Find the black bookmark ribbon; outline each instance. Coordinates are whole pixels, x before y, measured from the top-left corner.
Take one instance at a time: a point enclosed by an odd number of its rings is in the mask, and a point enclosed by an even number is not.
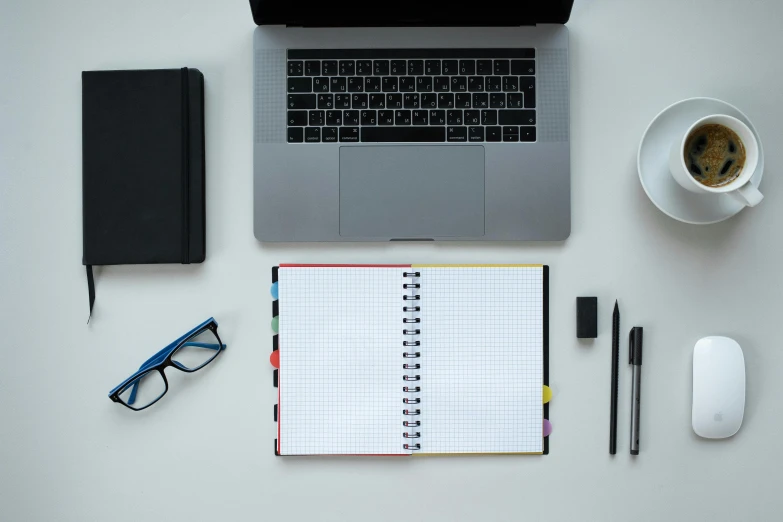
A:
[[[95,286],[94,282],[93,269],[92,265],[86,265],[86,270],[88,287],[89,301],[89,314],[87,324],[89,324],[91,317],[94,305],[95,297]]]

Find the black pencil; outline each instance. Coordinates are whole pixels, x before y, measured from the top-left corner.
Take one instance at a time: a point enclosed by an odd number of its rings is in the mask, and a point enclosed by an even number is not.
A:
[[[612,337],[612,356],[611,395],[610,418],[610,446],[609,451],[612,455],[616,454],[617,428],[617,410],[618,388],[619,354],[619,339],[620,317],[619,308],[616,300],[613,314]]]

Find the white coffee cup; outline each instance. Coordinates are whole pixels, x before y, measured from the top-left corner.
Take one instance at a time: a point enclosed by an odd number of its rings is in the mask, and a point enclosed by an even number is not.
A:
[[[748,126],[736,118],[727,115],[715,114],[700,119],[691,125],[685,132],[683,136],[679,137],[672,146],[669,162],[669,167],[673,177],[682,187],[692,192],[702,194],[717,194],[724,193],[728,194],[744,205],[753,207],[762,201],[763,196],[759,191],[750,181],[756,170],[759,158],[759,145],[755,136]],[[684,158],[685,147],[687,139],[694,130],[706,124],[718,124],[727,127],[736,133],[744,145],[746,154],[745,163],[739,176],[733,181],[723,186],[711,187],[702,184],[693,177],[690,172]]]

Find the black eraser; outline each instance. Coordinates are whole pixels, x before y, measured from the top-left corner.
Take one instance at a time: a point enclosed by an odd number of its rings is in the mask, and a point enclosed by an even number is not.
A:
[[[577,323],[576,334],[577,338],[597,338],[597,297],[577,297],[577,311],[576,309]]]

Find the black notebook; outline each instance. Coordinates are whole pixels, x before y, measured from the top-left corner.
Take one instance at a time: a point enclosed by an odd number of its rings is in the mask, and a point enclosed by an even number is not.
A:
[[[83,263],[87,268],[91,312],[94,300],[92,265],[101,265],[202,262],[205,257],[205,184],[204,95],[203,75],[195,68],[160,70],[92,71],[82,72],[83,111]]]

